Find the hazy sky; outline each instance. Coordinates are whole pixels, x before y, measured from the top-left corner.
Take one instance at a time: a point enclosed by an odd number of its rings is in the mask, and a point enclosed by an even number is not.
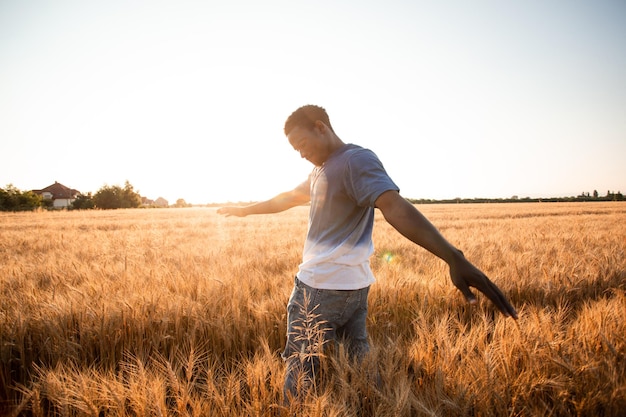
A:
[[[144,196],[197,203],[259,200],[292,188],[305,179],[312,166],[290,147],[282,132],[285,117],[302,104],[318,104],[328,109],[335,132],[346,142],[361,144],[376,152],[405,197],[418,198],[561,196],[589,192],[626,191],[626,2],[622,0],[426,1],[294,1],[34,1],[0,0],[0,188],[10,183],[22,190],[42,188],[57,181],[83,192],[94,192],[104,185],[123,185],[126,179]]]

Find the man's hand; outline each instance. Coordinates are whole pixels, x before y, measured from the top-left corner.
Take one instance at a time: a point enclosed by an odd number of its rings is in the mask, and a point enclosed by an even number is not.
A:
[[[227,217],[233,216],[240,217],[244,217],[248,214],[247,213],[244,207],[222,207],[217,210],[218,215],[219,214],[224,215]]]
[[[494,304],[505,316],[517,319],[517,312],[506,298],[502,292],[486,275],[467,260],[459,250],[459,255],[456,261],[450,264],[450,275],[453,283],[463,294],[470,304],[474,304],[478,301],[470,289],[470,287],[476,288],[491,300]]]

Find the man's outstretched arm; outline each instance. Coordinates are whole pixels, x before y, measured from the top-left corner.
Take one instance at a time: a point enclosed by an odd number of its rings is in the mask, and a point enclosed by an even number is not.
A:
[[[301,184],[293,190],[281,193],[268,200],[252,204],[248,206],[240,207],[233,206],[220,208],[217,212],[226,216],[233,216],[242,217],[254,214],[268,214],[280,212],[296,206],[303,205],[310,201],[310,194],[307,182]]]
[[[505,316],[517,319],[517,313],[498,287],[481,271],[468,261],[464,256],[462,252],[453,246],[444,238],[430,221],[396,191],[386,191],[376,201],[376,207],[380,209],[386,221],[405,237],[437,256],[446,262],[450,269],[450,275],[453,283],[464,295],[468,302],[475,303],[476,299],[469,287],[473,287],[485,294]]]

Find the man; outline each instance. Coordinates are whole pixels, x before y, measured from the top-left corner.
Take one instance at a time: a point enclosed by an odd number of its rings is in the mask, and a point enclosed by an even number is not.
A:
[[[303,256],[288,305],[288,330],[286,347],[282,355],[287,364],[285,383],[286,398],[297,395],[300,388],[307,389],[313,382],[319,354],[312,348],[321,344],[311,336],[312,328],[323,335],[323,342],[341,339],[345,341],[348,351],[356,358],[362,358],[369,350],[366,328],[367,300],[369,287],[375,280],[368,261],[373,251],[372,235],[375,207],[381,211],[386,221],[405,237],[448,263],[452,281],[470,303],[476,303],[476,299],[469,288],[473,287],[485,294],[505,316],[517,319],[517,313],[496,285],[464,257],[463,253],[450,244],[420,212],[399,194],[399,189],[389,177],[375,153],[356,145],[344,143],[335,133],[325,110],[319,106],[307,105],[298,109],[290,115],[283,130],[291,146],[315,166],[309,178],[294,189],[280,194],[268,200],[244,207],[223,207],[217,212],[229,216],[242,216],[280,212],[310,202],[309,226]]]

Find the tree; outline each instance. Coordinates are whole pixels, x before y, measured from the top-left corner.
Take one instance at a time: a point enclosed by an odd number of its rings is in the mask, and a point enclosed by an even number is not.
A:
[[[176,202],[174,206],[174,207],[179,208],[181,208],[190,207],[191,205],[185,202],[187,201],[183,200],[185,199],[179,198]]]
[[[21,191],[12,184],[8,184],[5,189],[0,189],[0,211],[20,211],[33,210],[42,206],[42,197],[30,191]]]
[[[105,185],[98,190],[95,194],[93,198],[94,203],[97,208],[104,209],[116,209],[122,207],[121,202],[121,188],[118,186],[111,186]]]
[[[97,208],[104,209],[133,208],[141,207],[141,197],[138,193],[134,191],[134,187],[127,180],[123,189],[119,185],[111,186],[106,185],[97,191],[93,198],[94,203]]]
[[[79,194],[76,198],[72,203],[71,208],[76,210],[93,209],[95,206],[95,204],[92,196],[91,193],[86,194],[88,195]]]
[[[142,202],[141,197],[139,193],[134,191],[134,188],[127,179],[125,182],[124,188],[122,191],[122,203],[124,208],[136,208],[141,206]]]

